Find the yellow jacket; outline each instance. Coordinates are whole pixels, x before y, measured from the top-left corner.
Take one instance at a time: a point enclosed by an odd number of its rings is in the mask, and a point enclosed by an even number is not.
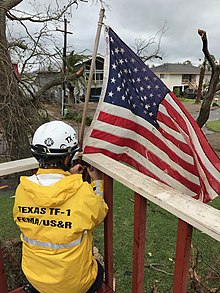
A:
[[[21,237],[23,244],[22,268],[27,278],[34,287],[42,293],[85,293],[95,281],[97,274],[97,264],[92,252],[92,232],[95,226],[99,225],[104,219],[108,210],[108,208],[101,195],[103,188],[103,181],[92,182],[91,185],[83,181],[81,174],[76,174],[72,175],[59,169],[39,169],[36,175],[20,178],[20,183],[16,191],[15,202],[13,212],[15,221],[21,231]],[[96,193],[92,188],[96,186]]]

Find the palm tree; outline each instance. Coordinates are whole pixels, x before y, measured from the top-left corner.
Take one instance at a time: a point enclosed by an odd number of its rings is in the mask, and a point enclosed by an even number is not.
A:
[[[86,56],[84,55],[78,54],[73,51],[66,57],[65,64],[66,62],[67,75],[72,75],[76,74],[79,70],[81,71],[85,69],[84,67],[84,63]],[[67,83],[67,87],[69,91],[69,104],[73,106],[76,101],[76,94],[80,94],[85,87],[86,87],[86,80],[83,74],[81,74],[77,79],[73,80],[69,80]]]

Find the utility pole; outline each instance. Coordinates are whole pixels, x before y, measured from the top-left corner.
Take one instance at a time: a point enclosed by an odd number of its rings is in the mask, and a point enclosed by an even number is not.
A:
[[[66,74],[66,62],[67,44],[67,34],[73,34],[72,32],[68,32],[67,29],[67,20],[64,15],[64,28],[63,30],[56,28],[57,31],[60,31],[64,33],[64,38],[63,55],[63,69],[64,77]],[[61,112],[64,117],[65,113],[66,105],[67,104],[68,98],[66,92],[66,82],[64,78],[62,89],[62,101]]]

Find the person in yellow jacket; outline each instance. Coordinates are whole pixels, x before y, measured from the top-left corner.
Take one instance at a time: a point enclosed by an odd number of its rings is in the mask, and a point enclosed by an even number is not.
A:
[[[39,163],[39,168],[36,174],[28,177],[21,176],[16,192],[13,211],[14,219],[21,231],[22,247],[22,269],[29,283],[24,288],[25,292],[56,293],[91,293],[96,291],[101,285],[103,277],[103,269],[92,254],[93,229],[103,222],[109,208],[103,198],[103,187],[102,174],[98,169],[88,168],[88,172],[94,181],[90,184],[82,180],[82,171],[84,167],[80,163],[71,168],[71,160],[79,148],[75,130],[67,124],[61,121],[53,121],[41,125],[34,134],[31,149],[32,153]]]

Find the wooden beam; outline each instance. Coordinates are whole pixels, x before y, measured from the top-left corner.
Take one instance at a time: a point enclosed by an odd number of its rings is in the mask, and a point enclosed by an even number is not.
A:
[[[140,293],[144,292],[144,261],[145,249],[146,227],[146,206],[147,200],[141,196],[139,194],[135,193],[134,198],[134,231],[133,254],[133,264],[132,287],[132,293]]]
[[[187,293],[188,278],[190,263],[190,257],[191,243],[193,227],[187,223],[179,219],[178,225],[178,229],[176,245],[176,255],[175,259],[174,276],[174,280],[173,293]]]
[[[180,192],[145,175],[132,168],[107,157],[101,154],[90,154],[88,155],[83,155],[83,161],[84,161],[99,169],[103,172],[139,194],[149,200],[191,225],[215,239],[220,241],[220,211],[210,206],[192,198]]]
[[[13,161],[2,163],[0,165],[0,176],[8,175],[11,174],[15,173],[29,170],[33,169],[38,168],[39,164],[35,158],[28,158],[24,159]]]
[[[109,208],[109,210],[104,222],[104,248],[105,268],[105,284],[109,287],[113,289],[113,179],[105,174],[104,179],[104,198]]]

